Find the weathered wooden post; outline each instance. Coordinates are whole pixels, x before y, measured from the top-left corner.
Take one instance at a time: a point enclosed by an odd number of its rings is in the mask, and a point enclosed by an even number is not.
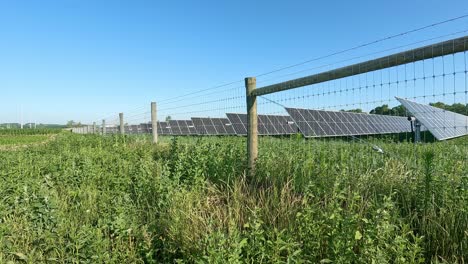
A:
[[[247,126],[247,162],[248,160],[247,169],[248,177],[253,178],[255,174],[255,165],[258,155],[258,125],[257,108],[256,95],[252,94],[256,87],[256,77],[249,77],[245,79],[246,94],[247,108],[247,117],[248,121]]]
[[[96,122],[93,122],[93,134],[96,134]]]
[[[106,123],[104,118],[102,121],[102,135],[105,135],[106,133]]]
[[[124,118],[123,113],[119,113],[120,125],[120,134],[123,135],[124,135],[125,131],[124,126]]]
[[[157,124],[157,107],[156,102],[151,102],[151,119],[152,127],[153,143],[157,143],[158,141]]]

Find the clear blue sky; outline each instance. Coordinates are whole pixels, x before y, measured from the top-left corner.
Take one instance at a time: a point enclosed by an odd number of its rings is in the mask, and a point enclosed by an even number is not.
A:
[[[18,122],[22,106],[25,120],[52,123],[64,123],[68,120],[96,120],[110,113],[129,110],[147,104],[152,100],[160,100],[260,73],[415,28],[468,13],[467,0],[449,1],[309,1],[244,1],[139,1],[60,0],[52,1],[0,0],[0,122]],[[430,31],[423,34],[433,36],[459,29],[468,29],[467,18],[454,26],[446,27],[439,32]]]

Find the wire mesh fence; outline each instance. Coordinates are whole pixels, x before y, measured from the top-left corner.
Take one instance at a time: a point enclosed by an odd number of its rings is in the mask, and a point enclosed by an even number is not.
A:
[[[334,142],[363,146],[375,155],[385,154],[399,156],[386,142],[404,145],[409,149],[418,150],[407,143],[420,142],[427,143],[459,137],[468,134],[467,106],[468,98],[467,60],[468,38],[465,30],[456,32],[370,52],[320,64],[319,60],[328,59],[328,55],[313,61],[316,67],[296,70],[297,66],[308,66],[300,64],[280,70],[258,75],[254,85],[258,87],[246,92],[244,79],[164,100],[158,101],[154,134],[151,118],[152,114],[149,106],[142,106],[122,114],[122,118],[114,116],[104,118],[101,123],[74,128],[73,132],[84,134],[123,134],[134,135],[157,134],[162,142],[174,137],[237,137],[247,145],[247,156],[254,152],[252,159],[257,160],[257,152],[260,147],[260,155],[272,153],[261,151],[262,145],[281,144],[280,151],[297,151],[299,142],[306,153],[327,149],[332,152]],[[255,112],[249,112],[252,107],[247,103],[250,98],[255,100]],[[260,144],[249,140],[260,136]],[[309,76],[290,80],[290,78],[305,74]],[[455,36],[449,40],[433,42]],[[284,70],[291,71],[283,75]]]
[[[404,117],[415,116],[401,102],[398,98],[404,98],[426,105],[440,106],[444,115],[450,115],[454,124],[437,124],[449,132],[449,125],[460,134],[464,128],[463,124],[457,121],[457,115],[452,115],[446,110],[455,109],[459,114],[463,114],[467,99],[466,86],[466,38],[462,37],[439,44],[433,44],[421,49],[416,49],[348,66],[342,66],[349,63],[418,44],[458,34],[462,34],[466,31],[459,31],[454,33],[350,58],[270,78],[261,74],[256,83],[265,87],[255,90],[254,94],[258,99],[259,127],[261,136],[287,136],[293,133],[290,129],[286,134],[284,126],[288,126],[297,134],[302,134],[305,138],[348,137],[393,134],[403,134],[408,141],[416,127],[413,120],[404,125]],[[231,83],[158,102],[157,118],[159,134],[163,136],[204,135],[247,135],[246,110],[246,94],[243,80]],[[125,134],[152,134],[151,113],[145,105],[125,113],[123,126]],[[87,125],[73,130],[78,133],[102,133],[105,127],[106,134],[115,134],[119,132],[120,122],[118,118],[108,117],[95,126]],[[306,72],[313,75],[287,82],[279,90],[277,85],[269,85],[273,81],[292,77]],[[423,140],[427,141],[431,133],[423,133]],[[423,132],[428,129],[422,124]],[[225,124],[215,125],[217,121]]]

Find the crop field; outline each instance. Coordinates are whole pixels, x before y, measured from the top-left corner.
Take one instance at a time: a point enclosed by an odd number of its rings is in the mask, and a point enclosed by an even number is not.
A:
[[[468,198],[467,137],[452,141],[417,145],[376,141],[387,153],[383,155],[373,151],[370,145],[343,141],[309,140],[305,145],[302,138],[280,139],[261,139],[259,160],[255,179],[244,177],[245,157],[245,137],[164,139],[165,143],[153,146],[146,137],[128,137],[66,134],[62,133],[48,143],[14,151],[0,151],[0,263],[386,263],[462,263],[468,259]]]

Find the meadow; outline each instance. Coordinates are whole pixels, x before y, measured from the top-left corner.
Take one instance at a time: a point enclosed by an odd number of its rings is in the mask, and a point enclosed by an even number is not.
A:
[[[53,135],[57,134],[62,131],[58,129],[23,129],[25,130],[17,129],[6,129],[4,130],[0,130],[0,150],[4,150],[15,149],[19,147],[26,147],[32,144],[37,144],[45,142],[51,139]]]
[[[0,129],[0,136],[10,136],[31,135],[44,135],[57,134],[61,132],[62,130],[58,128],[57,129],[53,128],[44,128],[32,129],[26,128],[28,129]]]
[[[0,263],[428,263],[464,263],[468,258],[468,137],[445,142],[416,145],[375,139],[368,142],[384,148],[385,154],[376,153],[369,144],[342,140],[318,140],[261,138],[257,172],[254,178],[245,177],[245,137],[163,139],[163,144],[151,145],[147,137],[80,135],[61,133],[48,143],[14,151],[0,151]]]
[[[48,139],[48,136],[44,135],[28,135],[4,136],[0,135],[0,146],[7,146],[16,145],[29,144],[33,143],[42,142]]]

